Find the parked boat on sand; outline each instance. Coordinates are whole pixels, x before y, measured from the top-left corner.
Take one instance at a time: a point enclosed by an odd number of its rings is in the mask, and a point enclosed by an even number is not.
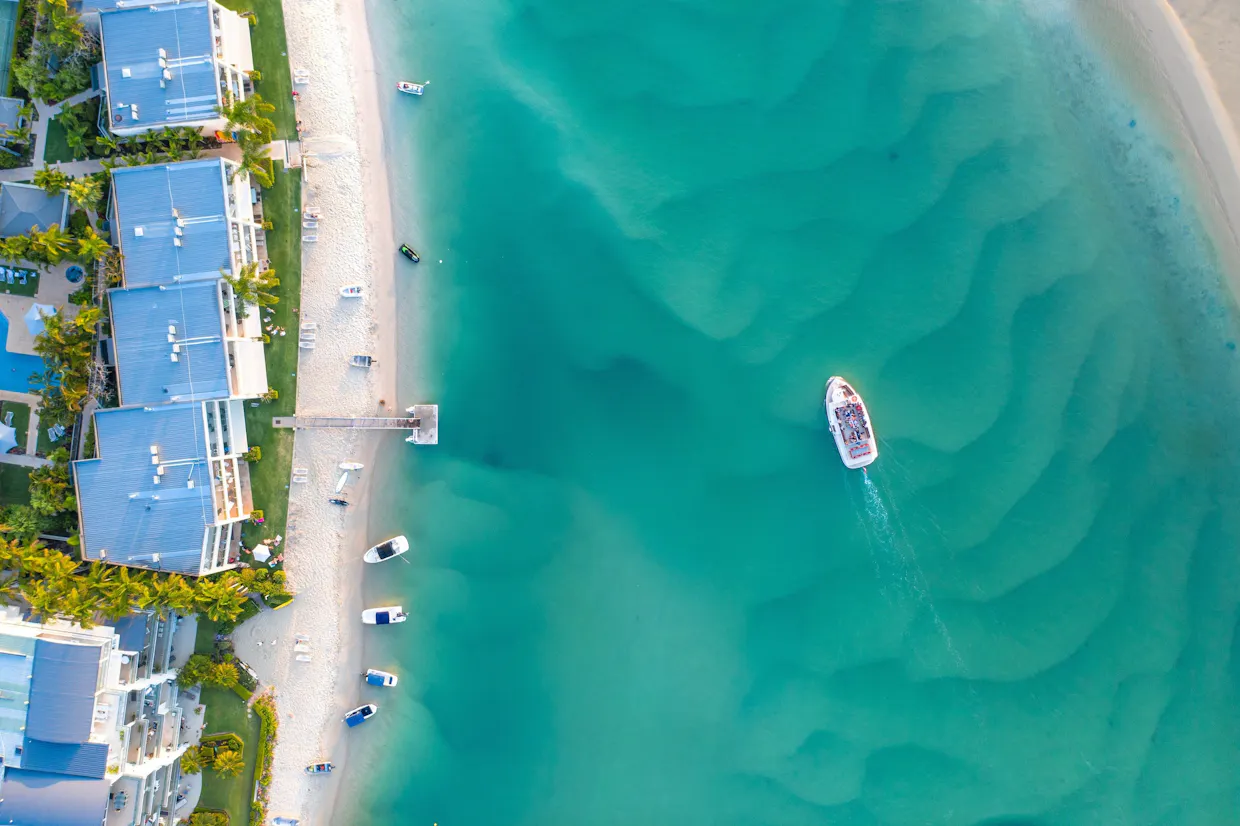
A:
[[[305,774],[322,774],[329,773],[334,770],[334,764],[325,761],[313,763],[305,767]]]

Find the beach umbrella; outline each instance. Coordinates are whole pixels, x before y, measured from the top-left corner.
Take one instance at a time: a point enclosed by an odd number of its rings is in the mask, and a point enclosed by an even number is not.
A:
[[[16,431],[13,427],[0,424],[0,454],[7,453],[9,450],[17,445]]]
[[[262,562],[269,560],[271,556],[271,552],[266,545],[260,544],[254,548],[252,552],[255,560]]]
[[[56,314],[56,308],[51,305],[34,303],[24,316],[24,320],[31,335],[36,337],[45,330],[43,316],[48,316]]]

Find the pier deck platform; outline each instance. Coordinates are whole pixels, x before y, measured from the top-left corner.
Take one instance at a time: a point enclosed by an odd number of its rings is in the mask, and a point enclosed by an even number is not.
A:
[[[273,417],[272,423],[275,428],[305,429],[310,428],[338,428],[380,430],[407,430],[412,431],[405,441],[416,444],[438,444],[438,405],[416,405],[405,410],[408,415],[402,417],[328,416],[311,416]]]

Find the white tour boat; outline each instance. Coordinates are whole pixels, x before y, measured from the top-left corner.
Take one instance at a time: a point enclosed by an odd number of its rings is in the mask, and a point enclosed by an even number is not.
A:
[[[398,91],[406,94],[422,96],[424,93],[425,86],[429,85],[429,81],[425,81],[421,83],[417,83],[406,81],[397,81],[396,86]]]
[[[364,624],[381,625],[400,623],[407,621],[407,615],[401,606],[391,606],[365,609],[362,613],[362,620]]]
[[[372,668],[367,670],[363,676],[367,685],[386,687],[395,687],[398,682],[398,677],[392,673]]]
[[[408,551],[409,544],[405,535],[400,535],[375,545],[366,551],[363,558],[365,563],[379,563],[401,555]]]
[[[850,469],[862,469],[876,460],[878,453],[877,441],[865,403],[853,388],[841,377],[832,377],[827,384],[824,406],[829,425],[843,463]]]

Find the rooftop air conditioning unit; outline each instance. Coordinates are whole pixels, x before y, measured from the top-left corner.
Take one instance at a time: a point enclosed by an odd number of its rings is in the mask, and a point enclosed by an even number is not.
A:
[[[191,489],[195,487],[195,483],[193,479],[192,478],[187,481],[187,487]]]
[[[122,67],[121,72],[121,76],[124,78],[132,78],[132,72],[130,67]]]
[[[160,483],[160,478],[158,475],[154,475],[156,476],[153,476],[153,484],[155,485],[159,485]]]
[[[176,326],[171,324],[169,324],[167,330],[168,328],[168,333],[174,335],[176,334]]]
[[[138,108],[137,104],[130,104],[130,115],[132,120],[139,120]]]
[[[166,81],[172,81],[172,73],[169,69],[165,68],[162,73],[163,79]]]
[[[172,352],[175,354],[180,352],[180,346],[178,343],[174,343],[172,348]]]
[[[178,226],[174,229],[174,235],[179,238],[184,235],[182,227],[178,225]],[[178,221],[179,225],[182,222]]]
[[[179,237],[174,237],[174,246],[179,247],[183,246],[182,245],[182,239]]]
[[[136,237],[140,237],[144,236],[144,228],[140,226],[134,228],[134,234]]]
[[[160,59],[167,59],[167,51],[163,48],[158,48],[158,55]]]
[[[170,360],[175,363],[179,361],[179,356],[178,354],[174,352],[175,353],[170,353]]]

